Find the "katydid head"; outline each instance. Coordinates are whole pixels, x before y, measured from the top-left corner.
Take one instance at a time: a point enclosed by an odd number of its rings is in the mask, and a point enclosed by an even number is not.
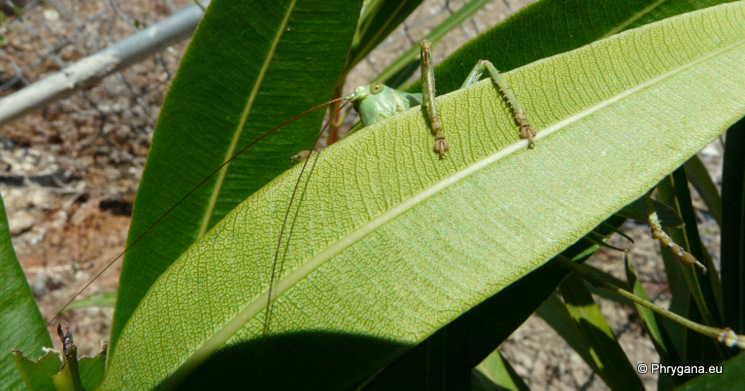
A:
[[[411,101],[401,92],[397,90],[386,86],[380,82],[374,82],[368,85],[357,87],[354,93],[344,98],[352,102],[361,119],[363,126],[368,126],[397,113],[405,110],[412,106]]]

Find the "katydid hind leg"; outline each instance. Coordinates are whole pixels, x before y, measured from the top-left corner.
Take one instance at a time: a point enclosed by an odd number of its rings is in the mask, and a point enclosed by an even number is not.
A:
[[[499,91],[510,108],[513,114],[515,121],[520,128],[521,137],[528,140],[528,147],[531,148],[535,145],[533,137],[536,136],[536,132],[529,123],[524,110],[500,73],[494,65],[487,60],[479,60],[460,88],[465,88],[477,82],[485,71],[488,72],[493,82],[497,87]]]

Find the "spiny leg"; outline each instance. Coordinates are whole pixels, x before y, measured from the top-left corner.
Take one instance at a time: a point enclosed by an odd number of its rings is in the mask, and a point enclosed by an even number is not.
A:
[[[536,136],[536,132],[529,123],[524,111],[515,96],[511,91],[506,82],[501,76],[500,73],[492,63],[486,60],[479,60],[478,62],[464,82],[461,88],[465,88],[473,84],[479,80],[484,71],[488,71],[492,80],[497,87],[511,109],[515,120],[520,128],[521,137],[528,139],[528,147],[533,149],[534,145],[533,137]]]
[[[431,42],[424,39],[421,43],[421,48],[420,52],[421,56],[422,86],[422,104],[428,117],[431,129],[434,134],[436,139],[434,147],[434,151],[440,155],[442,159],[449,146],[445,138],[441,122],[435,106],[435,90],[434,86],[435,82],[434,77],[433,65],[431,53]]]

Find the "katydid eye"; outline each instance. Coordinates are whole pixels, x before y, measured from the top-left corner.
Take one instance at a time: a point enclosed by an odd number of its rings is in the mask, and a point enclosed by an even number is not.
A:
[[[378,82],[375,82],[370,85],[370,92],[373,94],[377,94],[383,91],[384,86],[382,83]]]

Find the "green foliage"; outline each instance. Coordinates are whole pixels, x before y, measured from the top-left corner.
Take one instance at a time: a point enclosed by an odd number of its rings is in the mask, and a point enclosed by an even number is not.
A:
[[[636,374],[636,370],[632,365],[619,345],[613,332],[595,303],[583,280],[577,274],[572,274],[560,284],[560,290],[568,316],[572,319],[570,323],[575,334],[581,341],[580,345],[574,346],[575,350],[586,349],[587,353],[582,357],[592,357],[588,362],[596,373],[609,385],[615,385],[614,389],[622,389],[633,390],[642,389],[643,385]]]
[[[745,385],[745,377],[741,376],[745,368],[745,353],[741,352],[740,354],[720,364],[720,368],[715,369],[715,372],[700,376],[677,389],[679,390],[724,389],[739,389]]]
[[[204,387],[247,385],[263,388],[419,388],[424,383],[443,390],[472,380],[481,389],[525,386],[493,350],[548,298],[540,311],[612,389],[639,386],[639,381],[580,282],[566,281],[561,292],[571,292],[567,308],[553,294],[568,272],[550,259],[561,255],[581,263],[599,247],[582,237],[675,171],[658,199],[687,223],[674,238],[705,263],[709,259],[698,238],[687,189],[688,174],[722,221],[722,267],[730,276],[702,278],[665,256],[680,313],[713,326],[729,325],[742,334],[742,244],[733,239],[742,232],[742,153],[726,155],[722,201],[696,161],[678,168],[745,114],[745,78],[740,71],[745,53],[745,5],[741,2],[692,12],[724,1],[544,1],[535,3],[462,48],[436,68],[439,93],[455,91],[478,58],[491,59],[503,74],[539,132],[536,149],[527,151],[503,101],[489,80],[437,99],[451,151],[442,161],[432,151],[433,139],[418,107],[370,127],[310,158],[277,253],[281,225],[302,166],[285,171],[288,157],[312,143],[322,114],[306,116],[257,144],[194,194],[129,252],[123,266],[104,388]],[[130,243],[221,162],[262,133],[332,94],[350,65],[349,49],[364,44],[362,36],[384,36],[390,30],[382,14],[362,14],[369,28],[355,30],[361,3],[284,1],[263,4],[214,0],[197,31],[163,107],[133,215]],[[733,352],[670,327],[647,312],[643,321],[670,363],[722,362]],[[742,133],[732,133],[727,145],[742,146]],[[638,216],[640,211],[626,208],[626,217]],[[615,217],[607,223],[617,228],[623,220]],[[635,291],[643,296],[640,285],[630,279]]]
[[[301,167],[296,167],[249,198],[173,264],[153,286],[131,318],[110,358],[108,385],[151,380],[163,385],[191,376],[186,383],[195,387],[238,362],[267,376],[277,387],[292,387],[293,381],[322,388],[354,384],[378,370],[474,305],[495,294],[577,240],[613,212],[638,197],[745,113],[744,105],[737,92],[714,88],[724,82],[738,84],[726,68],[740,54],[739,8],[733,7],[686,15],[526,66],[504,75],[540,130],[538,149],[526,151],[497,92],[489,82],[444,96],[438,101],[452,150],[444,163],[433,156],[427,126],[419,111],[413,110],[371,127],[313,157],[299,188],[302,194],[290,212],[290,227],[281,250],[268,335],[263,337],[266,302],[279,225]],[[144,347],[163,353],[157,362],[143,368],[136,359]],[[293,371],[303,368],[308,374],[297,379],[270,374],[263,366]],[[336,357],[320,360],[305,350],[322,342]],[[650,49],[672,36],[677,51],[661,53]],[[708,36],[706,27],[715,20],[728,28]],[[642,161],[650,163],[626,174],[616,169]],[[655,124],[665,132],[652,132],[629,118]],[[687,112],[684,125],[671,112]],[[661,107],[652,103],[673,99],[676,104]],[[333,380],[320,370],[334,367]],[[338,167],[356,167],[352,172],[339,172]],[[721,117],[708,115],[715,106]],[[354,354],[365,356],[365,360],[353,361]],[[350,189],[349,183],[360,183],[360,189]],[[658,64],[654,70],[638,64]],[[181,343],[173,335],[188,335]],[[562,171],[546,167],[573,167]]]

